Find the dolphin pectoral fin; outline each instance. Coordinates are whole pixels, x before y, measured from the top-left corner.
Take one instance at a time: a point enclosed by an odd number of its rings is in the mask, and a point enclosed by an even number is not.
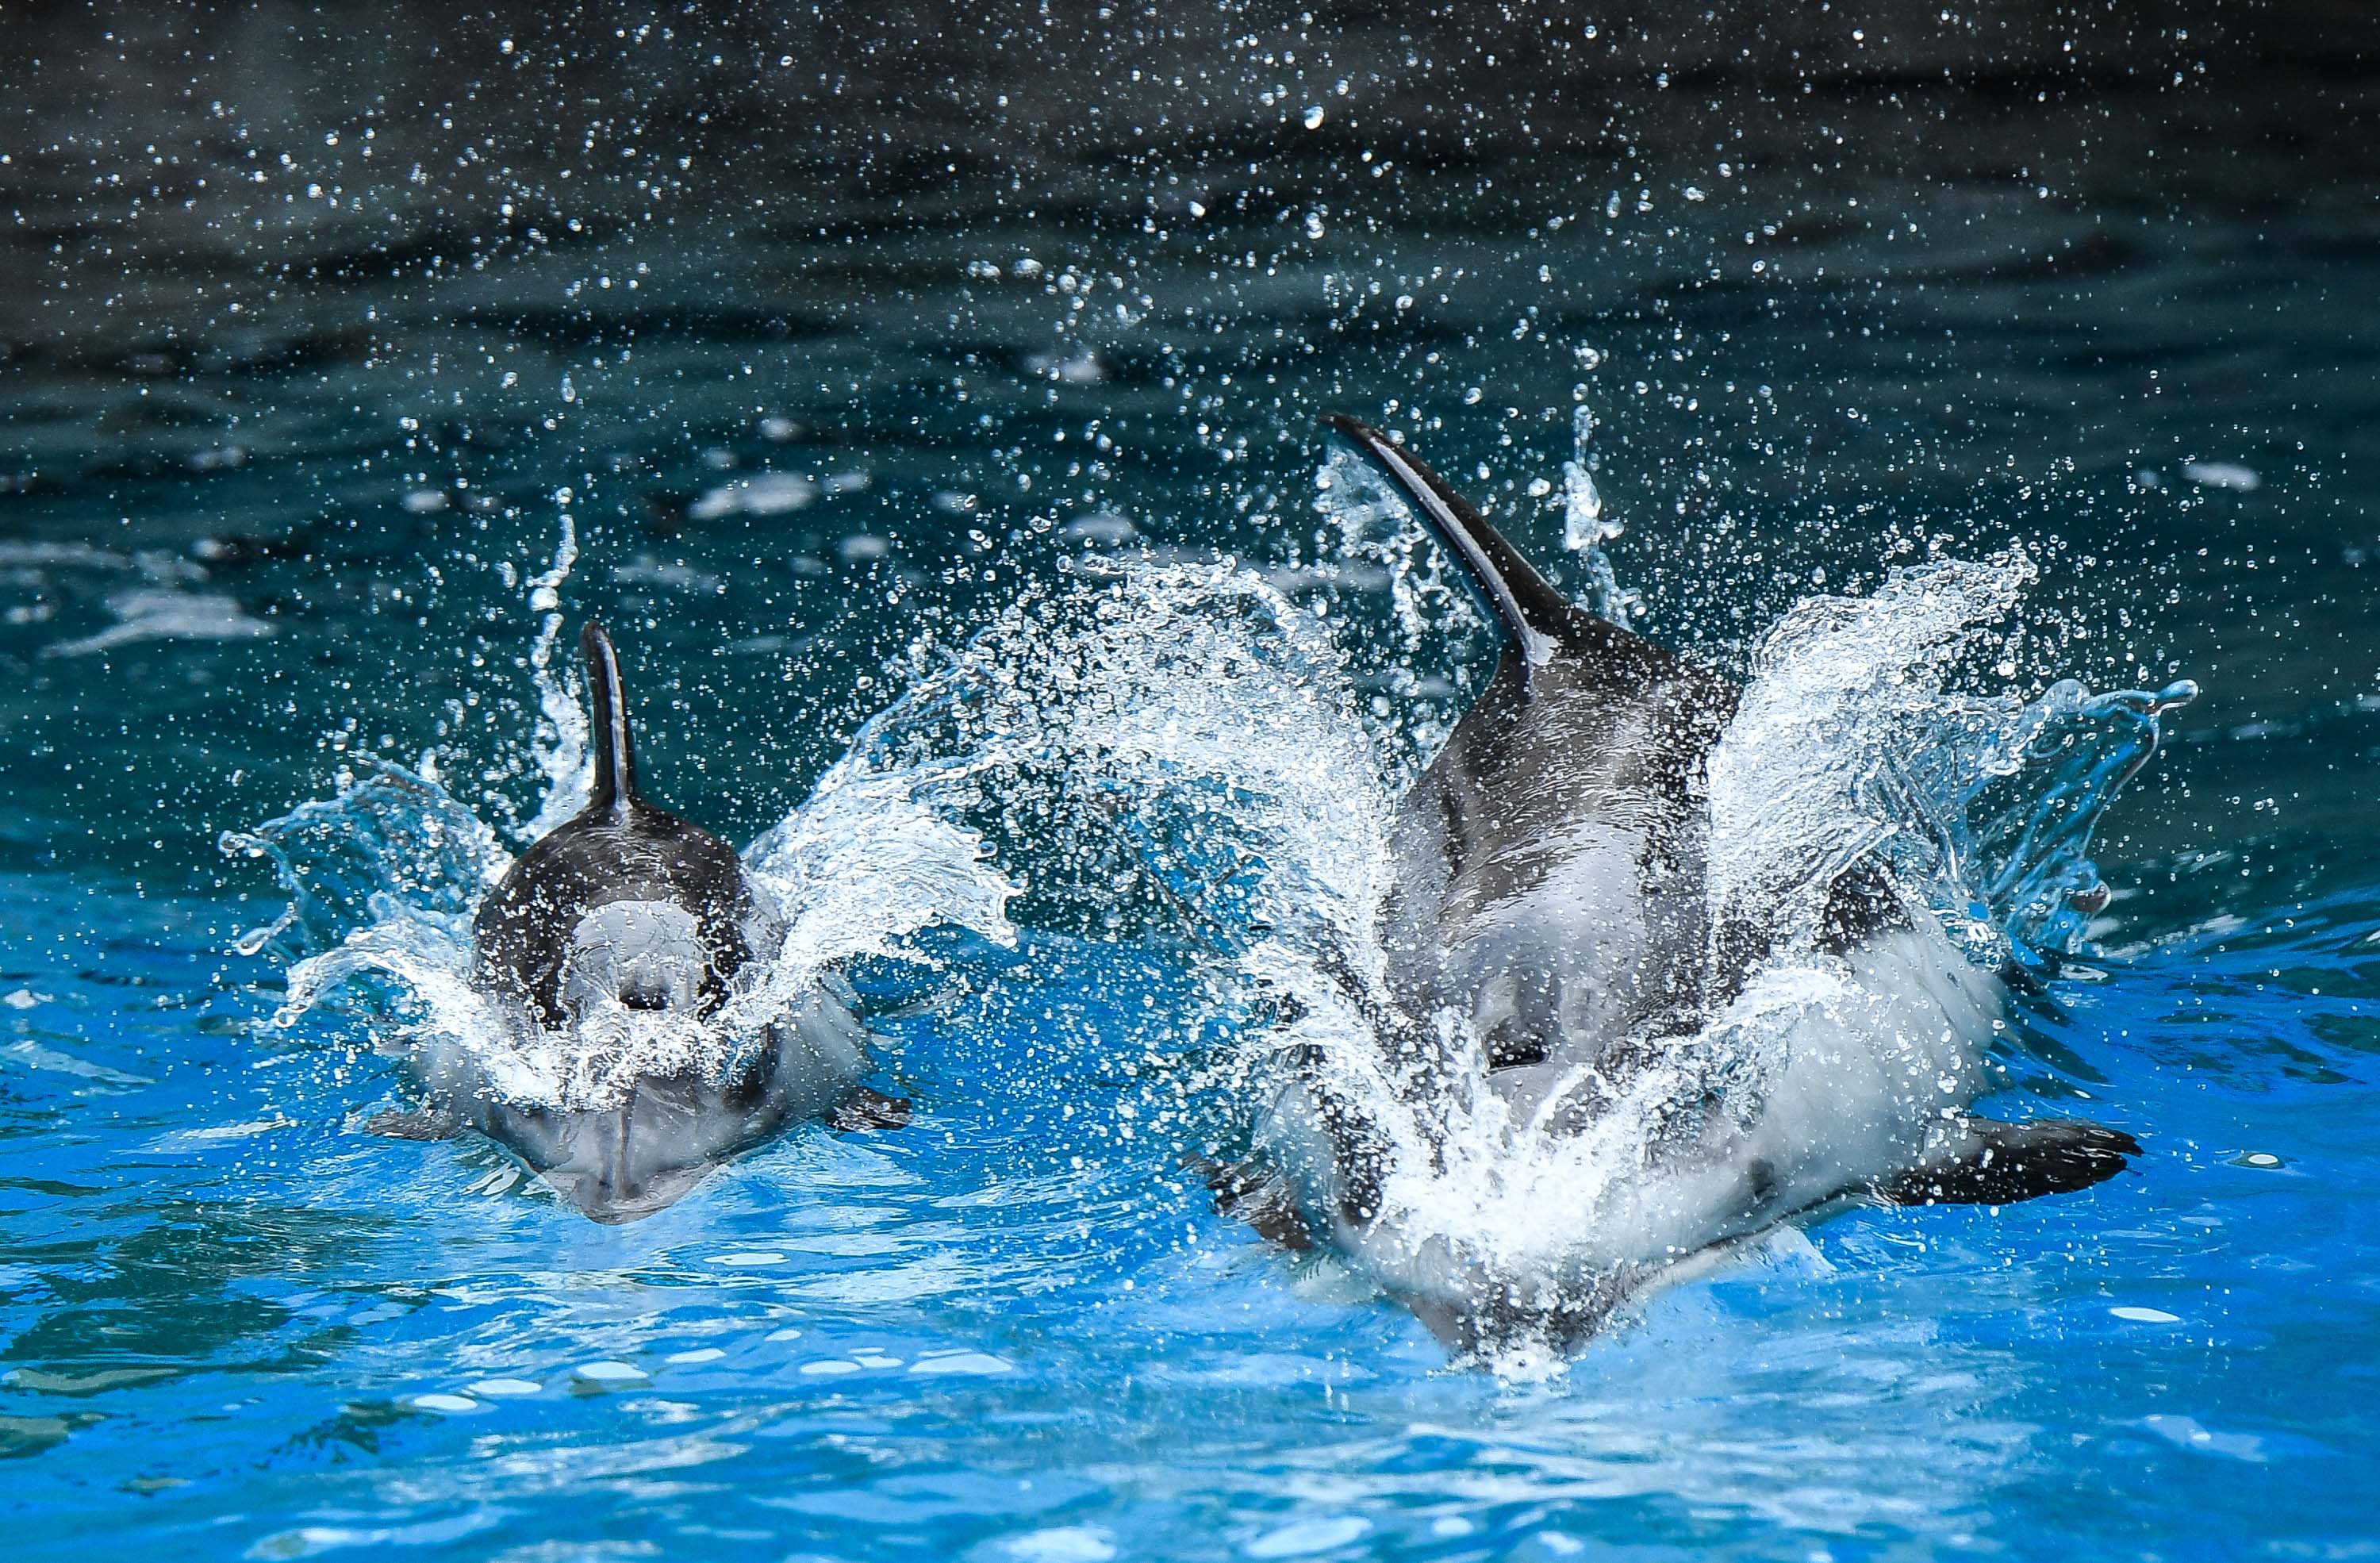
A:
[[[1462,561],[1479,595],[1514,644],[1524,685],[1531,671],[1561,658],[1599,669],[1616,683],[1637,684],[1672,669],[1677,660],[1668,651],[1575,605],[1540,575],[1524,555],[1448,482],[1406,448],[1378,430],[1345,414],[1325,414],[1329,426],[1396,485],[1435,536]]]
[[[835,1128],[843,1130],[895,1129],[905,1126],[910,1121],[914,1106],[909,1100],[889,1096],[863,1086],[856,1089],[832,1110],[829,1120]]]
[[[464,1120],[450,1110],[437,1109],[424,1112],[382,1111],[366,1121],[364,1128],[367,1133],[382,1137],[419,1142],[436,1142],[458,1138],[468,1127]]]
[[[1917,1167],[1876,1184],[1874,1193],[1887,1203],[1898,1205],[1968,1204],[2004,1205],[2044,1195],[2079,1191],[2105,1181],[2128,1167],[2128,1157],[2141,1154],[2142,1145],[2128,1133],[2080,1120],[2043,1120],[2017,1122],[1970,1116],[1961,1120],[1951,1142]]]
[[[1198,1173],[1214,1193],[1218,1210],[1244,1221],[1263,1238],[1293,1252],[1309,1252],[1317,1246],[1316,1237],[1301,1211],[1294,1191],[1284,1176],[1252,1159],[1225,1165],[1204,1157],[1184,1157],[1184,1166]]]

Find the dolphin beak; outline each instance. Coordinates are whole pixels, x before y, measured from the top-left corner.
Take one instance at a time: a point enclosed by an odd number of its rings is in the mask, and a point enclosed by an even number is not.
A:
[[[544,1181],[590,1219],[605,1224],[622,1224],[643,1218],[673,1205],[701,1182],[722,1158],[700,1135],[693,1103],[682,1099],[669,1081],[638,1081],[619,1108],[529,1113],[500,1112],[494,1134],[528,1161]]]

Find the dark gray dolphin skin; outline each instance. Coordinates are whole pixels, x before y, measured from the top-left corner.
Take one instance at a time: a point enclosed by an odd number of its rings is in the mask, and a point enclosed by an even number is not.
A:
[[[1368,1007],[1389,1049],[1427,1049],[1426,1020],[1451,1011],[1485,1046],[1489,1085],[1522,1121],[1558,1134],[1585,1127],[1737,999],[1769,937],[1757,927],[1712,927],[1706,895],[1704,764],[1737,706],[1738,691],[1721,676],[1576,606],[1553,588],[1476,510],[1408,449],[1359,419],[1332,414],[1330,426],[1391,481],[1464,570],[1506,641],[1491,682],[1402,803],[1393,827],[1394,876],[1379,927],[1394,1013]],[[1823,947],[1855,977],[1859,1000],[1797,1025],[1784,1063],[1751,1089],[1714,1077],[1685,1103],[1612,1230],[1583,1235],[1588,1257],[1571,1273],[1517,1278],[1536,1299],[1531,1329],[1572,1337],[1593,1327],[1619,1300],[1688,1257],[1851,1196],[1894,1203],[2006,1202],[2089,1186],[2119,1172],[2140,1146],[2122,1132],[2069,1121],[2000,1121],[1964,1110],[1991,1087],[1985,1053],[2005,998],[1999,981],[1968,963],[1925,914],[1904,905],[1878,864],[1856,863],[1834,882],[1821,927]],[[1280,1092],[1246,1163],[1205,1169],[1222,1203],[1293,1247],[1325,1242],[1353,1254],[1451,1342],[1475,1344],[1509,1326],[1515,1278],[1471,1274],[1439,1243],[1381,1229],[1380,1174],[1387,1150],[1360,1107],[1308,1061]]]
[[[785,923],[727,842],[642,797],[616,653],[603,628],[590,621],[580,638],[593,714],[594,770],[587,805],[576,817],[529,846],[483,901],[475,915],[473,980],[516,1024],[564,1033],[608,1006],[701,1022],[717,1013],[740,970],[781,948]],[[379,1120],[378,1131],[412,1138],[471,1127],[506,1147],[594,1220],[631,1220],[673,1204],[717,1166],[800,1120],[832,1116],[841,1127],[892,1126],[905,1121],[908,1105],[859,1085],[868,1065],[863,1027],[838,999],[820,988],[769,1028],[764,1044],[722,1079],[698,1073],[640,1075],[615,1108],[571,1109],[508,1103],[492,1090],[465,1048],[450,1044],[416,1050],[415,1069],[445,1105],[442,1114]]]

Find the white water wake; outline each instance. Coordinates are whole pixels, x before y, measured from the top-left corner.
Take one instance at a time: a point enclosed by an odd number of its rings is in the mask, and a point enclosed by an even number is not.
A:
[[[472,913],[513,863],[492,827],[443,786],[432,759],[413,770],[382,762],[363,777],[344,776],[337,794],[246,832],[226,832],[225,850],[269,859],[293,900],[287,915],[241,941],[252,952],[278,940],[292,955],[286,997],[274,1024],[288,1028],[313,1009],[340,1000],[395,1020],[386,1049],[460,1048],[492,1091],[512,1104],[581,1109],[616,1105],[642,1075],[724,1074],[853,959],[902,954],[910,937],[933,927],[961,927],[998,943],[1014,940],[1004,909],[1016,889],[986,863],[980,838],[938,816],[911,793],[910,781],[844,761],[829,771],[808,798],[742,853],[748,883],[783,914],[784,939],[737,972],[725,1002],[708,1017],[668,1016],[612,1006],[562,1033],[532,1025],[472,985]],[[528,659],[540,714],[530,757],[542,782],[539,810],[518,837],[534,841],[584,807],[592,770],[578,681],[552,665],[564,621],[559,594],[578,555],[572,519],[565,514],[551,567],[528,582],[528,606],[542,616]]]
[[[1864,598],[1810,597],[1770,632],[1707,771],[1711,911],[1766,929],[1768,958],[1698,1030],[1622,1080],[1561,1080],[1526,1099],[1491,1086],[1484,1047],[1451,1016],[1396,1016],[1377,925],[1395,871],[1389,842],[1399,795],[1447,730],[1449,688],[1414,676],[1428,638],[1477,626],[1395,497],[1339,464],[1323,495],[1345,555],[1385,567],[1387,637],[1352,638],[1234,560],[1113,559],[1025,593],[964,648],[917,655],[905,692],[868,724],[804,804],[747,850],[747,871],[787,914],[784,947],[752,967],[710,1024],[673,1029],[650,1016],[565,1037],[508,1028],[469,985],[469,913],[509,861],[490,828],[423,770],[382,769],[229,844],[273,857],[294,896],[279,934],[298,949],[283,1024],[341,993],[382,1005],[405,1028],[470,1047],[492,1087],[519,1102],[600,1106],[642,1072],[724,1069],[788,1005],[852,958],[904,954],[913,935],[941,926],[1008,943],[1014,915],[1098,938],[1171,940],[1196,968],[1228,1045],[1176,1062],[1176,1091],[1152,1127],[1192,1152],[1229,1155],[1265,1136],[1268,1109],[1296,1081],[1319,1081],[1380,1147],[1378,1230],[1400,1250],[1366,1255],[1381,1279],[1435,1267],[1505,1278],[1550,1312],[1596,1301],[1675,1228],[1675,1212],[1646,1207],[1644,1173],[1672,1145],[1749,1111],[1790,1077],[1793,1036],[1886,1023],[1913,997],[1815,947],[1827,887],[1854,858],[1880,856],[1904,900],[1948,929],[1978,970],[2055,964],[2106,898],[2086,850],[2099,810],[2155,743],[2157,713],[2189,689],[2094,696],[2067,681],[2027,701],[1983,654],[2035,574],[2022,555],[1910,567]],[[532,830],[568,817],[585,793],[584,716],[551,659],[575,542],[566,528],[552,568],[531,584],[543,797]]]

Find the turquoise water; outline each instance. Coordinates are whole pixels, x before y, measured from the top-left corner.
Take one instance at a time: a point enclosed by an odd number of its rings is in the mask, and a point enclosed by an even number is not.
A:
[[[1791,79],[1623,76],[1590,108],[1553,91],[1580,63],[1490,34],[1425,34],[1409,79],[1393,34],[1240,14],[1228,30],[1068,52],[1013,31],[1000,61],[932,31],[913,103],[864,30],[812,40],[750,18],[631,41],[596,24],[324,23],[261,12],[248,30],[42,21],[0,148],[22,286],[7,305],[0,491],[0,1508],[27,1551],[783,1557],[2354,1556],[2373,1544],[2380,878],[2370,804],[2380,777],[2371,172],[2347,131],[2364,89],[2269,38],[2237,36],[2176,92],[2121,84],[2171,39],[2082,40],[2096,76]],[[2002,1209],[1856,1210],[1655,1297],[1549,1376],[1460,1368],[1421,1326],[1348,1274],[1284,1258],[1214,1211],[1179,1154],[1242,1107],[1210,1071],[1212,962],[1075,838],[1011,821],[1015,947],[949,937],[854,972],[916,1122],[897,1134],[791,1133],[637,1225],[584,1222],[483,1143],[391,1143],[360,1127],[408,1091],[369,1004],[275,1024],[298,933],[239,952],[287,903],[266,866],[217,846],[386,762],[421,763],[503,834],[538,809],[533,588],[569,515],[579,551],[557,603],[621,635],[655,793],[738,842],[785,818],[877,714],[1011,609],[1077,590],[1085,559],[1242,560],[1340,644],[1389,765],[1424,746],[1492,654],[1475,633],[1408,643],[1382,573],[1344,558],[1315,499],[1325,407],[1391,420],[1582,592],[1558,507],[1584,405],[1614,572],[1653,633],[1740,671],[1770,623],[1813,592],[1873,592],[1889,564],[2024,546],[2041,573],[1968,688],[2204,686],[2102,826],[2094,854],[2116,897],[2029,1019],[2009,1111],[2084,1111],[2143,1138],[2136,1171],[2085,1193]]]

